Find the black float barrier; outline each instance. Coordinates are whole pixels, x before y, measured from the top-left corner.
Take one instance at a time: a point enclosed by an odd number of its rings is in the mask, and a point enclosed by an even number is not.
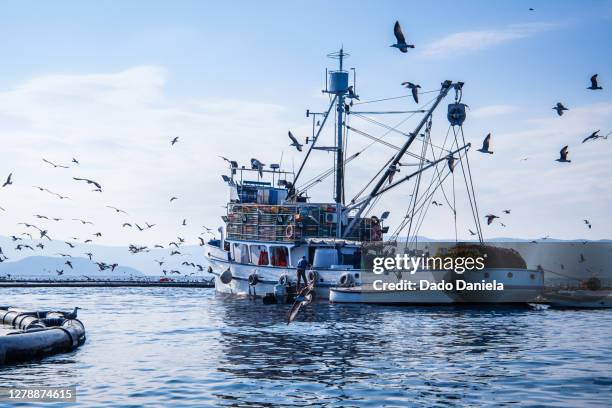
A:
[[[0,307],[0,324],[11,326],[18,331],[0,337],[0,366],[13,363],[35,359],[54,354],[72,351],[82,345],[86,340],[84,324],[76,318],[76,309],[72,313],[52,311],[28,311],[7,307]]]

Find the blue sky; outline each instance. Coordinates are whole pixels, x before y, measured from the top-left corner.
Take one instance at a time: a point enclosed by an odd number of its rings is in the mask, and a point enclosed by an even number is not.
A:
[[[75,195],[69,210],[105,223],[118,222],[94,206],[102,203],[125,207],[160,226],[148,235],[128,235],[121,229],[108,231],[100,243],[152,242],[177,233],[177,222],[184,217],[194,221],[189,233],[197,235],[200,224],[217,225],[226,196],[217,178],[224,168],[216,154],[238,157],[243,163],[255,155],[265,162],[276,161],[283,149],[286,164],[301,157],[286,147],[286,129],[305,137],[310,132],[304,109],[323,110],[327,99],[321,95],[325,66],[331,66],[325,55],[343,45],[351,55],[346,66],[358,68],[358,90],[363,100],[404,94],[398,83],[408,79],[432,90],[445,78],[466,82],[464,100],[472,109],[466,128],[470,141],[479,144],[485,134],[492,131],[494,156],[474,156],[479,201],[483,212],[500,212],[506,205],[516,209],[516,219],[507,220],[508,229],[493,227],[485,232],[489,236],[611,238],[612,220],[608,213],[612,190],[608,166],[612,140],[580,146],[581,139],[600,126],[605,133],[612,131],[612,55],[609,44],[612,34],[612,1],[413,2],[327,2],[321,1],[271,2],[66,2],[6,2],[0,15],[2,65],[0,79],[0,136],[8,155],[0,166],[1,176],[13,170],[18,181],[10,195],[0,190],[0,205],[10,211],[0,214],[0,232],[8,236],[34,213],[68,211],[65,204],[37,196],[30,186],[53,174],[38,159],[43,156],[62,163],[77,154],[83,163],[82,172],[110,184],[102,198],[80,193],[66,176],[52,178],[53,187]],[[397,18],[415,49],[405,56],[388,46],[393,42],[392,25]],[[442,238],[452,236],[443,217],[436,217],[422,233]],[[570,144],[571,167],[561,168],[553,162],[563,144]],[[588,78],[597,71],[605,90],[587,92]],[[559,119],[550,108],[560,100],[571,110]],[[168,152],[167,140],[176,134],[183,138],[176,151]],[[352,170],[359,178],[371,169],[362,161]],[[60,238],[74,235],[72,227],[56,226]],[[168,208],[166,197],[180,194],[182,203]],[[594,229],[587,231],[581,221],[591,217]],[[324,156],[313,164],[323,169],[329,163]],[[392,205],[400,215],[402,197],[398,196]],[[534,156],[532,165],[519,162],[522,156]]]

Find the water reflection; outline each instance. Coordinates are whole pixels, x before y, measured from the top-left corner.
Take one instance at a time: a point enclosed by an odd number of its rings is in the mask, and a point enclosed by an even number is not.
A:
[[[11,292],[9,303],[26,307],[55,307],[65,309],[75,305],[83,306],[82,318],[87,326],[88,342],[76,352],[26,364],[0,369],[0,381],[5,385],[77,385],[78,402],[86,406],[164,405],[181,406],[390,406],[439,405],[454,406],[520,403],[530,405],[608,405],[612,401],[609,342],[612,331],[612,314],[607,311],[535,311],[517,308],[395,307],[313,304],[292,325],[286,326],[287,305],[264,305],[244,299],[217,297],[209,290],[155,288],[97,289],[43,289],[34,297],[26,290]]]

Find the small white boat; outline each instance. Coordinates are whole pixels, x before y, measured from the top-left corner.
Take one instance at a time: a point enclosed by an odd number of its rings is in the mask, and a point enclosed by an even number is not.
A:
[[[612,290],[595,290],[579,289],[577,290],[560,290],[553,292],[549,292],[545,294],[546,300],[550,303],[551,307],[566,308],[612,308]]]
[[[490,268],[479,271],[471,271],[461,276],[451,274],[447,271],[419,271],[412,275],[400,277],[393,274],[381,276],[377,275],[375,280],[358,286],[348,287],[334,287],[330,289],[330,301],[338,303],[404,304],[442,304],[465,303],[526,303],[536,301],[542,293],[544,286],[544,275],[542,271],[511,268]]]

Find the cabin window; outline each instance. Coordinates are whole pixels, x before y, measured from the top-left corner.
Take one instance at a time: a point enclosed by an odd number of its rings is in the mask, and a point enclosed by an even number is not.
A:
[[[245,244],[238,243],[234,243],[234,259],[236,262],[243,263],[250,263],[249,257],[248,246]]]
[[[269,265],[269,260],[268,251],[265,245],[251,245],[251,259],[253,264],[260,265]]]
[[[283,246],[271,246],[270,248],[272,265],[280,267],[288,267],[288,249]]]
[[[361,251],[352,248],[350,249],[343,249],[339,252],[341,252],[341,265],[349,265],[353,267],[351,268],[357,269],[361,269]]]

